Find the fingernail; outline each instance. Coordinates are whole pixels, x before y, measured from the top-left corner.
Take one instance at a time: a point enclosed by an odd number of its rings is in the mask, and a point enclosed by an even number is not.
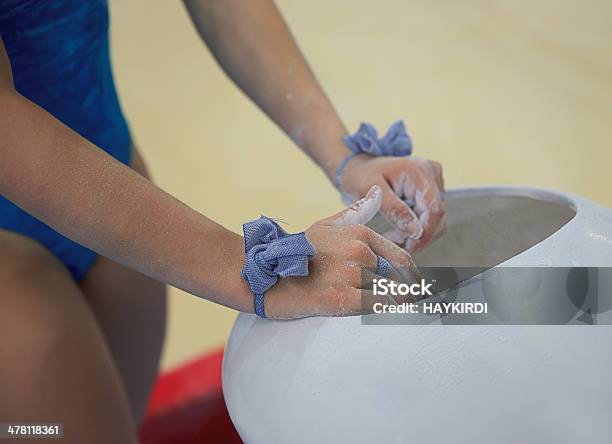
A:
[[[377,185],[373,185],[368,191],[366,194],[365,198],[375,198],[377,195],[382,193],[382,189],[381,187]]]

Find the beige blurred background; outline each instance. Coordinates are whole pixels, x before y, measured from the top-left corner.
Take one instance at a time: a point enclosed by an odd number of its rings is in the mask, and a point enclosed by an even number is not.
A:
[[[279,0],[279,5],[314,70],[352,132],[363,119],[383,128],[399,117],[404,118],[419,155],[442,161],[448,187],[489,184],[533,185],[571,191],[612,207],[612,56],[612,1],[513,0],[421,1]],[[312,222],[341,208],[336,192],[312,163],[229,82],[198,38],[180,1],[111,0],[113,60],[121,101],[135,137],[159,185],[193,207],[231,229],[239,232],[243,222],[264,214],[288,220],[290,230],[302,230]],[[224,344],[237,313],[173,289],[171,293],[169,328],[163,364],[167,368]]]

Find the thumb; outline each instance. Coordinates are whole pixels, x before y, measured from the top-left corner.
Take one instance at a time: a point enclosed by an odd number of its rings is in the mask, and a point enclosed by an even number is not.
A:
[[[381,212],[386,219],[400,232],[412,239],[417,240],[421,238],[423,234],[423,227],[418,217],[410,207],[398,197],[388,184],[384,184],[383,201],[381,207]]]
[[[351,205],[333,216],[329,217],[318,222],[321,225],[344,225],[367,224],[378,212],[382,204],[382,190],[380,186],[375,185],[371,187],[366,196]]]

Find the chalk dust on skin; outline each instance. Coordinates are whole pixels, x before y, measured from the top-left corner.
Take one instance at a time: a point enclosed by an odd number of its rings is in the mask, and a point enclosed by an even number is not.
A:
[[[390,223],[394,226],[408,238],[416,240],[421,239],[423,232],[423,227],[418,217],[412,209],[406,205],[406,208],[389,210],[384,216],[388,219]]]
[[[402,242],[407,239],[417,240],[421,238],[424,228],[418,216],[420,214],[416,206],[416,196],[418,193],[415,181],[411,179],[406,172],[402,172],[390,184],[394,192],[399,198],[405,202],[408,207],[415,207],[407,210],[412,216],[411,220],[406,220],[406,212],[402,211],[390,211],[385,215],[391,224],[397,228],[398,233],[393,233],[394,240]],[[398,238],[403,234],[403,239]]]
[[[368,192],[365,197],[354,203],[344,211],[334,220],[334,224],[344,226],[344,225],[367,224],[378,212],[382,203],[382,190],[380,186],[374,185]]]
[[[411,178],[409,174],[402,172],[391,184],[394,191],[404,202],[411,206],[416,219],[410,223],[419,223],[421,227],[421,236],[423,231],[427,231],[430,227],[430,217],[432,212],[436,213],[440,211],[440,207],[439,190],[432,188],[430,181],[421,179],[422,186],[417,189],[415,177]],[[419,242],[420,236],[406,236],[401,240],[402,231],[410,231],[405,228],[414,228],[406,226],[399,226],[407,222],[401,220],[389,220],[400,230],[384,234],[391,236],[395,242],[401,243],[405,242],[405,248],[411,251]],[[430,163],[424,159],[418,158],[414,158],[413,160],[424,167],[429,171],[431,180],[435,180],[435,173],[432,168]],[[433,239],[444,226],[440,223],[432,237]],[[436,199],[426,199],[431,193],[435,193],[439,197]]]

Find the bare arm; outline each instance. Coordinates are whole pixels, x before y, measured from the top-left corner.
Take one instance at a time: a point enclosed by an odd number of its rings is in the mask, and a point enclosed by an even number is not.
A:
[[[8,57],[0,39],[0,193],[61,233],[93,250],[154,278],[215,302],[246,312],[253,312],[253,297],[247,285],[240,277],[243,260],[243,239],[188,207],[78,135],[45,111],[14,91]],[[349,314],[360,312],[362,279],[360,269],[378,263],[377,256],[382,256],[398,267],[414,267],[409,254],[362,225],[343,225],[364,223],[374,216],[381,204],[381,189],[373,186],[363,201],[331,218],[313,224],[305,233],[318,252],[309,262],[310,276],[286,278],[266,292],[266,315],[272,317],[290,318],[324,314]]]
[[[248,288],[239,276],[243,258],[242,237],[224,228],[172,197],[71,130],[42,109],[18,94],[13,87],[9,61],[0,39],[0,193],[30,213],[66,236],[102,254],[154,278],[183,289],[194,294],[242,311],[252,311],[252,297]]]
[[[283,19],[272,0],[184,0],[198,31],[222,67],[235,83],[321,167],[331,180],[337,166],[349,150],[341,143],[341,138],[346,132],[345,127],[308,66]]]
[[[184,0],[196,28],[224,70],[242,90],[316,162],[335,185],[335,172],[341,161],[349,152],[340,139],[347,132],[339,117],[303,57],[273,0]],[[349,163],[342,178],[342,193],[351,200],[355,200],[366,193],[372,185],[379,185],[383,192],[382,214],[396,227],[389,236],[410,251],[422,248],[444,230],[444,207],[439,193],[444,188],[440,163],[418,158],[373,158],[369,155],[361,154]],[[404,204],[403,200],[417,201],[414,211]]]

